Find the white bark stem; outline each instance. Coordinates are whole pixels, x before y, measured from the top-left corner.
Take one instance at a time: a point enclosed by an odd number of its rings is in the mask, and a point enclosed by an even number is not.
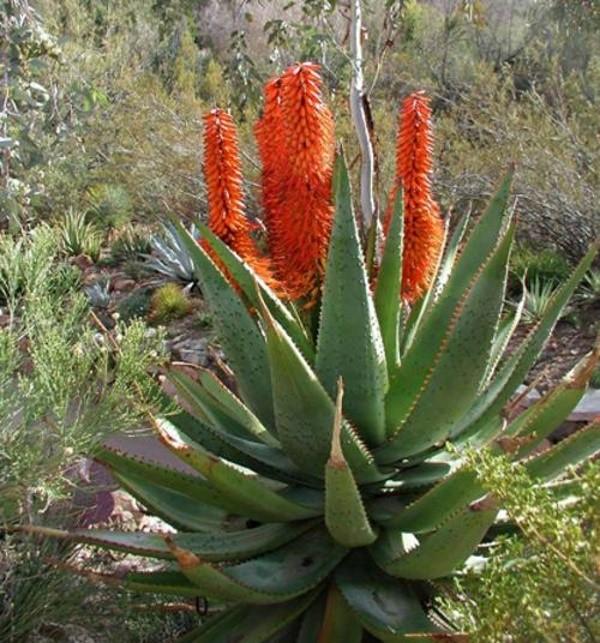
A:
[[[352,65],[352,80],[350,96],[351,117],[356,130],[361,153],[360,188],[360,200],[364,226],[368,230],[371,225],[375,211],[375,202],[373,189],[374,177],[374,154],[364,106],[364,86],[363,67],[362,44],[361,39],[362,25],[361,4],[360,0],[351,0],[351,32],[350,37]]]

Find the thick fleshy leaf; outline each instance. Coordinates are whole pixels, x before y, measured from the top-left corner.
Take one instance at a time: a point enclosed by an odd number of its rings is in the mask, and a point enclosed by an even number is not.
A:
[[[268,478],[291,484],[300,484],[322,489],[322,482],[305,474],[276,446],[272,446],[273,437],[268,433],[250,432],[235,418],[200,384],[183,374],[176,374],[171,380],[179,394],[195,412],[207,419],[205,423],[188,416],[181,414],[170,418],[171,423],[192,439],[214,455],[238,464]],[[266,434],[271,440],[264,440]]]
[[[533,452],[538,445],[565,421],[583,397],[588,387],[588,382],[596,370],[600,357],[600,340],[592,352],[583,358],[561,383],[538,400],[524,413],[508,426],[505,432],[507,436],[515,436],[522,445],[516,450],[515,459],[523,458]]]
[[[282,522],[305,519],[320,514],[319,510],[301,505],[283,496],[257,477],[241,471],[224,460],[213,455],[180,431],[173,425],[165,420],[160,420],[156,426],[161,440],[172,452],[203,475],[209,483],[213,487],[226,497],[229,504],[235,506],[239,514],[248,516],[260,521],[273,522]]]
[[[507,227],[508,212],[506,207],[512,178],[510,174],[505,180],[484,214],[474,228],[460,255],[442,292],[433,304],[426,303],[415,308],[427,309],[427,314],[419,314],[419,323],[414,322],[414,318],[417,313],[414,310],[408,320],[412,327],[406,331],[403,349],[404,358],[395,375],[390,378],[390,388],[386,402],[387,419],[392,431],[397,429],[406,418],[429,375],[436,370],[436,360],[440,355],[447,332],[449,322],[453,319],[466,293],[473,288],[473,279],[493,254],[502,235],[502,230]]]
[[[317,587],[339,563],[348,551],[334,543],[323,528],[319,527],[304,534],[299,538],[277,549],[240,564],[223,567],[214,566],[189,552],[171,544],[172,550],[177,559],[181,569],[191,582],[198,586],[200,592],[212,598],[229,602],[241,602],[255,604],[271,604],[285,602]]]
[[[342,405],[343,391],[340,378],[336,405],[331,454],[326,466],[325,479],[325,523],[329,532],[335,541],[346,547],[358,547],[370,544],[376,539],[376,535],[371,526],[362,500],[360,491],[343,454],[340,437],[342,424]]]
[[[363,629],[361,624],[357,617],[343,597],[335,584],[331,584],[327,596],[325,610],[321,626],[318,634],[318,638],[314,639],[316,643],[324,643],[338,641],[341,643],[361,643],[363,639]]]
[[[482,504],[472,505],[466,509],[457,513],[450,518],[434,532],[417,538],[412,534],[398,530],[384,531],[379,539],[370,549],[373,557],[379,566],[388,574],[402,578],[422,580],[435,579],[449,575],[472,554],[493,522],[497,514],[497,508],[485,508],[488,503],[485,499]]]
[[[205,623],[183,637],[178,639],[178,643],[267,643],[311,606],[319,592],[307,592],[306,594],[288,602],[273,605],[257,606],[258,605],[232,607],[210,619]]]
[[[229,363],[236,374],[237,383],[242,397],[266,427],[274,426],[270,375],[266,348],[263,335],[236,291],[204,250],[181,224],[176,222],[177,229],[193,261],[200,280],[203,294],[210,307],[221,342]]]
[[[294,315],[259,277],[253,273],[250,267],[244,262],[221,240],[204,224],[199,224],[201,233],[221,260],[233,278],[240,287],[251,304],[255,307],[259,306],[256,291],[256,283],[259,286],[262,298],[275,318],[286,331],[307,360],[311,363],[314,358],[314,347],[298,316]]]
[[[358,231],[352,205],[348,174],[343,157],[339,156],[336,161],[334,176],[334,185],[336,213],[329,249],[322,298],[315,370],[326,391],[334,397],[338,378],[342,377],[347,394],[344,405],[344,414],[357,428],[361,437],[371,446],[379,444],[385,439],[384,398],[388,383],[384,346],[371,293]]]
[[[166,534],[143,532],[126,532],[104,529],[84,529],[62,530],[40,527],[30,527],[27,532],[96,546],[107,549],[160,559],[171,559],[175,558],[165,539],[167,535],[177,546],[187,550],[207,561],[221,562],[226,561],[238,561],[251,558],[281,546],[300,536],[315,524],[307,521],[302,523],[286,524],[273,523],[235,531],[215,531],[208,533],[184,533]]]
[[[457,257],[470,220],[470,212],[462,216],[455,228],[445,247],[444,254],[438,272],[434,290],[437,293],[441,292],[447,283],[450,276]]]
[[[560,442],[549,450],[538,456],[526,462],[525,466],[528,472],[532,477],[550,480],[561,474],[568,466],[575,466],[597,454],[600,450],[600,419],[599,419]]]
[[[213,488],[202,477],[185,473],[170,467],[120,450],[106,445],[100,445],[96,450],[95,455],[99,461],[109,467],[114,474],[130,478],[153,487],[160,487],[187,497],[191,500],[210,505],[216,508],[228,510],[226,497]]]
[[[493,339],[503,303],[509,253],[512,242],[513,228],[511,227],[491,255],[474,275],[470,286],[456,305],[447,323],[440,314],[446,311],[436,305],[425,323],[432,331],[431,342],[439,333],[438,326],[446,324],[436,355],[417,340],[405,358],[388,398],[389,421],[398,428],[392,438],[376,452],[377,460],[388,463],[418,453],[444,441],[448,437],[455,422],[468,410],[480,387],[486,372]],[[416,373],[422,372],[424,356],[431,366],[417,390],[414,379]],[[411,391],[416,390],[410,406],[406,406],[404,385]],[[423,333],[421,341],[429,336]],[[399,411],[405,414],[401,418]]]
[[[334,403],[323,387],[313,371],[281,327],[263,305],[261,310],[265,325],[273,385],[274,404],[278,436],[286,452],[299,468],[315,476],[323,478],[331,443],[331,436],[335,413]],[[342,426],[342,444],[345,456],[358,482],[374,482],[385,479],[386,475],[377,469],[370,454],[348,425]]]
[[[595,243],[582,259],[569,278],[554,293],[541,320],[534,326],[518,348],[506,361],[496,374],[487,388],[479,395],[471,408],[452,428],[451,435],[456,436],[467,430],[472,433],[477,432],[481,426],[488,424],[491,418],[499,414],[522,382],[539,355],[564,307],[592,263],[598,251],[598,243]]]
[[[413,590],[407,582],[386,575],[374,565],[370,558],[363,553],[357,551],[347,558],[336,571],[335,580],[344,598],[357,616],[364,628],[383,641],[404,641],[404,635],[411,634],[436,632],[437,630],[429,619]]]
[[[461,469],[448,476],[424,494],[419,497],[411,503],[399,506],[394,513],[389,502],[386,507],[388,514],[381,522],[384,526],[407,532],[418,533],[431,531],[437,528],[459,510],[474,501],[485,493],[474,472],[465,469]]]
[[[153,513],[175,528],[187,531],[208,532],[221,529],[226,521],[228,511],[233,512],[233,507],[227,508],[226,502],[215,502],[211,505],[190,495],[173,490],[172,488],[152,483],[146,477],[132,474],[120,473],[113,469],[113,475],[121,486]]]
[[[403,196],[402,191],[398,189],[396,196],[390,225],[385,242],[384,250],[378,274],[375,295],[375,304],[385,350],[388,371],[394,370],[400,361],[399,335],[401,326],[402,304],[400,295],[402,279],[403,227]]]

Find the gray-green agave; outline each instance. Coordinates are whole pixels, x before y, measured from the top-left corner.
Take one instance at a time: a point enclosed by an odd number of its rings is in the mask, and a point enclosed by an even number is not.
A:
[[[344,161],[338,157],[334,175],[335,219],[329,247],[318,328],[313,335],[288,305],[276,297],[231,250],[204,226],[201,234],[228,273],[227,278],[204,249],[179,225],[237,382],[234,392],[209,371],[201,371],[197,380],[177,371],[169,376],[186,410],[155,423],[163,443],[197,473],[191,475],[105,447],[97,454],[127,490],[178,531],[170,535],[92,530],[61,533],[71,539],[166,561],[160,571],[128,572],[118,581],[132,590],[205,598],[224,608],[183,639],[200,643],[283,641],[302,643],[455,639],[450,623],[433,608],[431,581],[452,576],[493,532],[501,508],[460,460],[464,449],[489,447],[521,462],[540,485],[559,477],[566,466],[579,463],[600,449],[600,423],[595,423],[541,453],[536,448],[567,416],[583,394],[598,354],[587,357],[563,382],[515,419],[506,420],[503,411],[539,354],[565,304],[595,257],[594,246],[554,295],[542,315],[514,352],[505,351],[518,320],[516,315],[503,316],[508,261],[515,228],[508,202],[511,178],[507,177],[465,242],[463,223],[448,241],[432,287],[408,315],[399,300],[402,260],[402,197],[397,197],[374,292],[367,274]]]

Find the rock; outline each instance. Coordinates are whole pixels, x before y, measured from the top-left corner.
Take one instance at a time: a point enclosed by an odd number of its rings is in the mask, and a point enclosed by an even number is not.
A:
[[[74,265],[84,272],[88,269],[92,267],[94,264],[91,258],[84,254],[82,254],[72,258],[70,261],[71,264]]]
[[[111,291],[117,291],[124,292],[133,290],[136,286],[136,282],[132,279],[125,277],[117,277],[111,284]]]
[[[570,422],[589,422],[600,416],[600,389],[590,389],[585,394],[577,406],[568,418]]]
[[[209,360],[209,349],[208,351],[209,341],[207,338],[200,338],[178,337],[168,343],[168,347],[176,361],[180,361],[195,365],[204,367],[208,366]]]

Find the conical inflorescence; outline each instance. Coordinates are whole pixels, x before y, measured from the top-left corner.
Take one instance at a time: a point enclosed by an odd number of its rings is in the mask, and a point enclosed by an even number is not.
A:
[[[333,216],[331,185],[335,147],[333,116],[323,100],[321,89],[322,82],[316,64],[304,63],[290,66],[280,78],[270,81],[265,87],[265,107],[263,116],[256,127],[256,136],[263,166],[262,192],[270,251],[275,272],[289,298],[296,299],[310,295],[317,287],[323,271]]]
[[[204,116],[204,172],[208,201],[208,224],[211,230],[254,269],[256,273],[268,282],[272,282],[272,277],[269,259],[261,254],[252,235],[253,224],[247,217],[245,211],[240,157],[237,130],[231,115],[220,109],[213,109]]]
[[[428,99],[423,92],[416,92],[406,98],[401,106],[396,158],[396,179],[389,198],[384,224],[386,233],[390,223],[393,204],[398,190],[403,189],[404,213],[403,264],[402,281],[402,298],[410,304],[418,299],[427,289],[433,277],[443,242],[444,228],[438,204],[434,200],[431,189],[432,154],[433,140],[431,122],[431,110]]]

